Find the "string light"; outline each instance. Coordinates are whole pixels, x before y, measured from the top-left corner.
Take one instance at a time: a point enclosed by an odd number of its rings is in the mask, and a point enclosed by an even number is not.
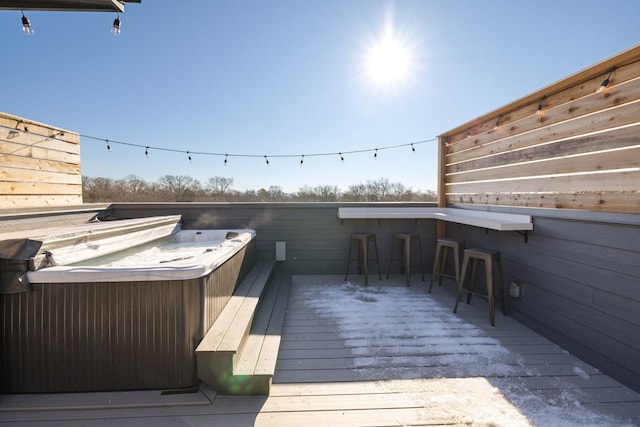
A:
[[[304,157],[334,156],[338,155],[341,161],[345,163],[345,155],[350,154],[357,154],[362,153],[373,152],[376,159],[378,150],[386,150],[404,147],[409,147],[415,152],[415,145],[437,141],[437,138],[413,142],[382,147],[338,152],[330,152],[295,154],[263,155],[265,154],[237,154],[209,152],[204,151],[193,152],[175,148],[158,147],[106,139],[84,134],[79,134],[80,138],[92,139],[98,141],[102,141],[107,144],[107,149],[111,151],[111,144],[117,144],[144,149],[146,153],[150,153],[150,150],[179,153],[186,153],[191,161],[193,155],[218,156],[224,157],[224,165],[228,165],[230,157],[258,158],[263,158],[268,165],[270,164],[269,157],[294,158],[300,159],[299,165],[304,163]]]
[[[543,106],[543,102],[546,100],[546,96],[543,96],[540,100],[538,105],[537,106],[536,111],[536,115],[541,116],[544,114]]]
[[[610,79],[612,75],[615,70],[615,67],[612,67],[610,71],[608,76],[607,77],[601,84],[597,91],[597,93],[601,93],[605,91],[610,82]]]
[[[415,152],[416,150],[412,142],[411,144],[412,152]]]
[[[31,24],[29,20],[24,14],[25,13],[21,11],[22,15],[21,19],[23,27],[23,31],[28,35],[33,35],[34,33],[33,28],[32,30]]]
[[[377,154],[378,150],[379,149],[375,148],[374,158],[377,158]]]
[[[111,32],[115,35],[119,35],[121,31],[121,22],[119,18],[119,13],[117,13],[117,17],[114,19],[112,28]]]
[[[148,159],[149,155],[149,149],[148,145],[145,149],[145,155]]]
[[[188,159],[190,163],[192,162],[192,158],[190,152],[188,151],[186,151],[187,156],[188,154]]]

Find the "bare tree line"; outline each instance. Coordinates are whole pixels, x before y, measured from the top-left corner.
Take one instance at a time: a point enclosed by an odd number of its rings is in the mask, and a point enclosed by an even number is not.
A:
[[[271,186],[254,190],[238,191],[233,189],[233,178],[214,176],[203,183],[189,176],[183,175],[164,175],[155,182],[148,182],[135,175],[130,175],[123,179],[82,177],[83,199],[86,203],[98,202],[334,202],[409,201],[436,201],[435,191],[416,192],[400,183],[394,183],[385,178],[381,178],[351,185],[344,192],[334,185],[302,186],[294,193],[285,193],[281,186]]]

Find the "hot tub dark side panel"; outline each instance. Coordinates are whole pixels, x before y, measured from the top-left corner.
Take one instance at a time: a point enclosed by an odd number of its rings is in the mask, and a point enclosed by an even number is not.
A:
[[[202,334],[199,339],[203,337],[224,308],[236,288],[256,262],[256,250],[255,239],[248,244],[219,268],[204,279],[203,288],[203,309]]]
[[[173,281],[34,284],[31,292],[0,295],[0,307],[2,311],[2,357],[0,361],[0,393],[22,393],[191,388],[197,384],[195,348],[226,303],[236,286],[255,262],[255,243],[248,246],[206,277],[181,281]]]
[[[193,367],[193,339],[199,328],[198,310],[201,293],[198,279],[187,281],[107,283],[34,284],[32,292],[2,296],[3,328],[2,393],[62,392],[173,388],[188,387],[195,384],[196,378]]]

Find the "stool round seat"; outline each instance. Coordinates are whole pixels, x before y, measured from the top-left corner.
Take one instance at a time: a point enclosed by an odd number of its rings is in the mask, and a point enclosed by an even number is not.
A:
[[[350,265],[353,261],[357,262],[359,272],[363,273],[364,277],[365,287],[368,283],[368,276],[369,266],[377,266],[380,281],[382,279],[380,269],[378,249],[375,233],[363,232],[351,233],[345,276],[344,280],[347,280]],[[369,250],[369,243],[373,243],[375,259],[370,262]],[[352,257],[352,253],[354,246],[357,247],[356,257]]]
[[[456,297],[456,301],[453,312],[456,313],[460,301],[462,297],[463,289],[467,285],[465,290],[467,293],[467,304],[470,304],[472,295],[486,296],[489,304],[489,316],[491,325],[495,327],[495,297],[500,296],[503,314],[507,314],[506,313],[502,274],[501,257],[500,252],[494,250],[479,248],[469,248],[464,251],[464,255],[460,279],[458,283],[458,289]],[[473,290],[477,265],[478,262],[484,262],[486,274],[486,293]],[[469,267],[471,267],[471,275],[467,275]]]
[[[438,276],[438,285],[441,286],[443,277],[446,277],[454,279],[457,286],[460,276],[460,254],[465,246],[465,242],[466,241],[448,238],[441,238],[437,240],[434,264],[429,289],[429,293],[432,291],[434,279]],[[445,273],[445,269],[448,255],[451,251],[454,261],[454,274]]]
[[[406,285],[410,287],[411,271],[411,266],[420,264],[422,275],[422,280],[425,280],[423,260],[423,255],[419,233],[397,233],[393,242],[390,255],[386,278],[389,279],[391,267],[393,261],[400,261],[401,272],[406,276]],[[411,251],[412,241],[416,247],[417,245],[419,259],[415,262],[412,261],[412,255]],[[400,253],[397,257],[393,257],[396,251],[396,244],[399,240],[401,244],[400,249]]]

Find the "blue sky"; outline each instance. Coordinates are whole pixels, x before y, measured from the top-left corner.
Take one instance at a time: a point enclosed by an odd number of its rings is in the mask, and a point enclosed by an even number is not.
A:
[[[301,186],[334,185],[345,191],[348,186],[383,177],[416,190],[436,190],[437,149],[435,136],[639,43],[640,1],[542,0],[452,0],[388,1],[366,0],[227,1],[199,0],[176,2],[145,0],[140,4],[128,4],[122,18],[122,33],[115,37],[110,31],[115,13],[26,12],[36,33],[30,37],[21,32],[20,11],[0,11],[0,36],[3,46],[1,111],[102,139],[81,138],[81,167],[84,176],[122,178],[132,174],[153,182],[164,174],[189,175],[203,182],[214,176],[233,178],[236,191],[280,186],[287,192],[296,192]],[[384,40],[391,40],[403,52],[404,69],[393,83],[372,79],[371,54]],[[192,162],[184,152],[229,153],[226,167],[223,156],[191,154]],[[141,146],[112,144],[108,153],[103,139]],[[151,149],[145,158],[145,146],[177,151]],[[344,163],[336,153],[363,152],[344,155]]]

